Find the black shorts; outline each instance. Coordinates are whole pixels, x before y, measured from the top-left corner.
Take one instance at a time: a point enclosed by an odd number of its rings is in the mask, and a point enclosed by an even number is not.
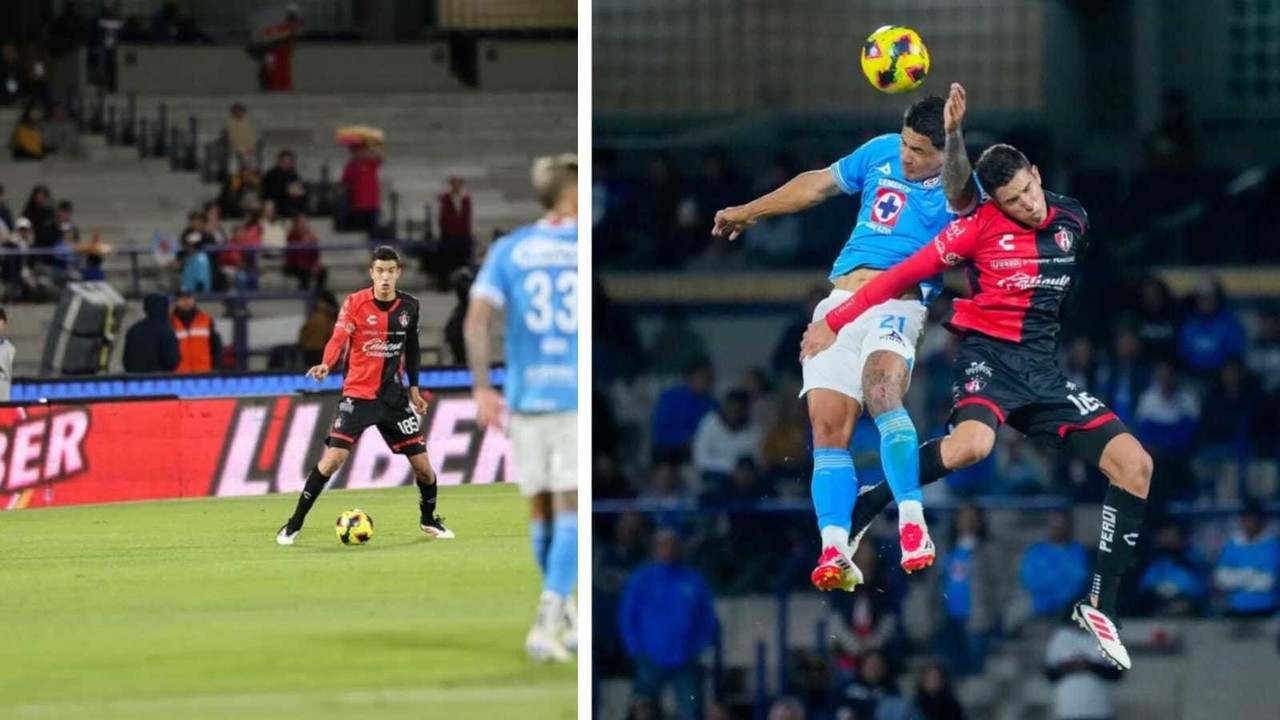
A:
[[[967,420],[977,420],[995,429],[1004,422],[1033,440],[1096,465],[1107,443],[1116,436],[1128,432],[1122,421],[1101,402],[1066,378],[1053,355],[1030,351],[1018,344],[971,333],[963,339],[954,364],[952,426]]]
[[[411,456],[427,451],[420,421],[409,406],[407,395],[401,395],[390,400],[384,399],[368,400],[344,396],[340,401],[326,441],[326,446],[343,449],[350,449],[363,432],[370,426],[376,425],[384,440],[393,453]]]

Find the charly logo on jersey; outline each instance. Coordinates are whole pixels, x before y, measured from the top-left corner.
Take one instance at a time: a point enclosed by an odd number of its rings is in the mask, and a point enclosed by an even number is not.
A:
[[[511,254],[512,261],[523,270],[542,267],[572,267],[577,265],[577,243],[548,236],[536,236],[530,239],[518,242]]]
[[[907,202],[905,193],[893,189],[881,187],[877,190],[876,195],[871,207],[872,213],[872,218],[874,222],[887,227],[893,227],[896,223]]]
[[[368,324],[372,325],[377,323],[377,316],[372,314],[367,317]]]
[[[997,241],[997,245],[1002,249],[1008,251],[1014,250],[1014,246],[1013,243],[1015,239],[1015,235],[1013,234],[1007,233],[1002,235],[1000,239]]]
[[[380,339],[372,339],[365,342],[362,347],[362,351],[368,356],[388,358],[398,356],[403,346],[403,342],[397,342],[393,343]]]
[[[1055,242],[1062,252],[1070,252],[1072,248],[1074,239],[1071,232],[1065,229],[1059,229],[1054,235]]]
[[[999,280],[996,285],[1000,288],[1023,290],[1042,288],[1053,288],[1065,290],[1069,285],[1071,280],[1070,276],[1065,275],[1054,277],[1049,277],[1040,275],[1032,276],[1026,273],[1020,272]]]
[[[993,373],[992,369],[983,361],[973,361],[965,371],[965,375],[970,377],[979,375],[983,375],[989,378],[992,377]]]

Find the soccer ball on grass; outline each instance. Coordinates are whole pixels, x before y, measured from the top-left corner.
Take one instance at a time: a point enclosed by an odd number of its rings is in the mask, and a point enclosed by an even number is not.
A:
[[[892,25],[879,28],[869,36],[863,48],[861,58],[861,68],[868,81],[879,91],[887,93],[901,93],[915,89],[923,82],[930,69],[930,59],[928,51],[919,34],[913,29]]]
[[[359,509],[353,509],[341,513],[337,520],[336,527],[336,533],[339,540],[346,545],[359,545],[367,543],[372,537],[374,533],[374,524],[372,518],[365,512]]]

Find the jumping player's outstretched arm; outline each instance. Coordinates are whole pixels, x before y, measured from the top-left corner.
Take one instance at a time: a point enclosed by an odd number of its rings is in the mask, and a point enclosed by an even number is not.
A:
[[[907,259],[875,277],[864,285],[850,298],[828,312],[823,319],[810,324],[802,341],[801,361],[814,355],[830,346],[841,329],[873,307],[899,296],[908,288],[972,257],[980,238],[980,222],[976,216],[971,215],[951,222],[944,231]]]
[[[712,234],[735,239],[746,229],[765,218],[799,212],[815,206],[832,197],[841,194],[842,190],[837,184],[829,168],[801,173],[777,189],[746,204],[723,209],[716,213]]]
[[[321,382],[339,362],[351,338],[355,328],[349,310],[352,296],[348,296],[344,301],[334,326],[333,332],[325,347],[321,364],[314,366],[308,370],[307,375]]]
[[[974,210],[979,199],[979,192],[968,157],[963,137],[962,125],[967,106],[965,89],[958,83],[953,83],[944,110],[945,143],[944,147],[943,180],[944,191],[951,209],[963,216]]]

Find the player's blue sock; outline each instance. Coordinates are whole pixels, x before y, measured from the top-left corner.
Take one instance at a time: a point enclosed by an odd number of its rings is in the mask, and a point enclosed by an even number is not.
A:
[[[563,511],[556,514],[550,549],[548,553],[547,570],[544,580],[544,589],[553,592],[562,597],[569,597],[577,580],[577,569],[578,549],[577,544],[578,524],[576,511]]]
[[[531,542],[535,561],[544,577],[547,571],[548,559],[548,551],[551,541],[551,521],[543,519],[531,521],[530,532]]]
[[[819,529],[822,533],[824,546],[835,545],[844,551],[847,547],[852,513],[857,496],[857,483],[851,456],[847,449],[816,449],[813,453],[814,467],[811,492]]]
[[[882,414],[875,419],[881,435],[881,463],[894,497],[899,505],[906,501],[923,502],[920,486],[917,431],[906,409],[900,408]]]

